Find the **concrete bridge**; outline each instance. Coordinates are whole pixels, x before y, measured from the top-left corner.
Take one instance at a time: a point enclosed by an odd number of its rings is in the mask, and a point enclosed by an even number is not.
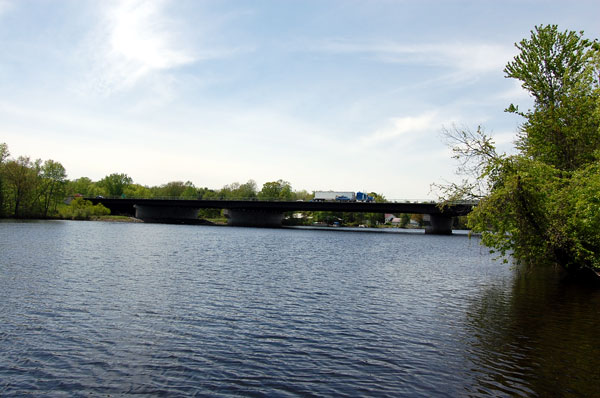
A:
[[[95,204],[100,203],[110,209],[113,214],[128,214],[147,222],[178,223],[198,223],[198,209],[227,209],[228,225],[237,226],[272,227],[280,227],[285,212],[298,211],[364,212],[371,213],[395,213],[426,214],[430,216],[430,225],[426,229],[426,233],[435,234],[451,234],[453,217],[465,215],[472,211],[473,204],[465,203],[452,204],[442,208],[434,203],[407,203],[400,202],[378,203],[352,202],[271,201],[247,200],[207,200],[108,198],[96,197],[98,198],[84,198]]]

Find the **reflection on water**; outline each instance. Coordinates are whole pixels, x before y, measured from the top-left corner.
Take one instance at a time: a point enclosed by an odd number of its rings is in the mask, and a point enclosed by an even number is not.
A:
[[[600,395],[600,290],[584,287],[565,281],[559,270],[551,269],[521,269],[515,271],[515,277],[509,289],[499,286],[488,287],[472,303],[467,312],[467,320],[474,331],[469,351],[465,354],[473,364],[471,370],[475,375],[476,384],[468,388],[470,395],[485,395],[496,396],[500,391],[507,396],[574,397],[595,397]]]

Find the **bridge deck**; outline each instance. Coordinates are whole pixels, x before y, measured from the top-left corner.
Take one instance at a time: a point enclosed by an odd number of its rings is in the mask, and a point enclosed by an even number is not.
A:
[[[84,198],[95,204],[100,203],[109,208],[124,211],[128,209],[133,210],[134,205],[139,205],[157,207],[179,207],[242,210],[256,210],[285,212],[292,211],[321,211],[344,212],[393,213],[426,214],[447,216],[454,217],[468,214],[472,210],[473,204],[454,204],[441,208],[436,203],[395,203],[335,202],[287,201],[232,200],[197,200],[175,199],[145,199],[123,198]]]

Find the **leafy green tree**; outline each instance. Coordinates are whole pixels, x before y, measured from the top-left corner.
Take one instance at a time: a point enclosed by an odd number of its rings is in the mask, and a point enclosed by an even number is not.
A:
[[[482,233],[482,242],[504,256],[510,253],[517,261],[532,264],[558,264],[571,272],[600,276],[600,241],[597,234],[600,229],[600,83],[597,79],[599,69],[600,49],[597,42],[591,42],[575,32],[559,32],[555,25],[537,27],[531,33],[531,38],[516,45],[522,51],[505,69],[506,77],[519,79],[535,100],[534,108],[524,113],[518,111],[518,107],[511,105],[507,110],[525,117],[517,144],[518,153],[510,156],[498,153],[493,142],[482,129],[472,132],[467,129],[446,131],[452,143],[455,157],[462,162],[459,170],[471,177],[461,184],[446,187],[445,195],[447,199],[480,197],[481,201],[468,218],[468,224],[474,231]]]
[[[202,188],[197,189],[197,198],[200,200],[211,200],[218,199],[218,193],[213,190],[206,187]]]
[[[153,192],[149,187],[138,184],[132,183],[125,188],[124,191],[125,196],[129,198],[149,198],[153,197]]]
[[[66,194],[69,196],[81,195],[84,196],[90,196],[91,187],[93,183],[91,179],[87,177],[81,177],[74,180],[68,180],[66,188]]]
[[[102,216],[110,214],[110,210],[101,204],[93,205],[91,201],[86,200],[81,197],[74,197],[68,206],[63,206],[60,210],[60,214],[62,218],[77,220],[87,220],[94,216]]]
[[[245,200],[255,199],[257,195],[257,190],[256,181],[250,180],[244,184],[241,184],[237,182],[224,186],[219,192],[219,199]]]
[[[108,196],[112,196],[119,197],[123,195],[126,188],[129,185],[133,182],[131,178],[126,174],[113,173],[105,177],[98,182],[98,185],[103,188]]]
[[[239,198],[249,200],[247,199],[252,199],[256,198],[257,194],[257,186],[255,180],[249,180],[245,183],[240,185],[237,190],[232,193]]]
[[[272,182],[266,182],[263,186],[261,190],[257,195],[260,200],[281,200],[286,201],[293,200],[292,188],[289,182],[280,179],[276,181]]]
[[[517,146],[524,154],[560,169],[571,171],[594,160],[594,153],[600,146],[600,136],[598,132],[600,116],[597,112],[599,52],[598,43],[582,38],[583,32],[578,33],[573,31],[559,32],[557,25],[535,26],[530,39],[524,39],[515,46],[521,51],[505,68],[506,77],[520,80],[523,88],[529,92],[535,101],[535,109],[520,113],[518,106],[511,104],[506,110],[522,116],[526,119],[522,126]]]
[[[38,173],[36,168],[37,163],[32,162],[29,157],[20,156],[17,160],[10,160],[5,163],[3,167],[3,173],[9,200],[12,208],[12,213],[14,217],[19,218],[31,215],[28,211],[35,193]]]
[[[304,190],[300,190],[298,191],[294,191],[293,194],[293,200],[297,200],[308,201],[312,200],[314,197],[314,193],[309,193],[308,191]]]
[[[42,213],[43,217],[48,217],[49,211],[56,212],[58,203],[65,197],[66,175],[66,170],[61,164],[52,160],[46,160],[41,168],[40,183],[37,185],[42,203]]]
[[[4,163],[4,162],[10,155],[10,151],[9,153],[8,147],[6,143],[1,143],[0,146],[0,163]]]
[[[373,200],[377,203],[383,203],[387,202],[387,200],[384,195],[373,192],[367,194],[375,199]]]
[[[400,217],[400,225],[398,225],[402,228],[404,228],[409,224],[410,220],[410,215],[406,213],[402,213]]]
[[[196,199],[199,193],[193,183],[189,181],[185,182],[181,181],[172,181],[157,188],[152,189],[154,197],[173,198],[181,198]]]
[[[67,181],[66,188],[66,196],[73,196],[80,195],[86,197],[93,197],[106,194],[105,190],[96,182],[93,182],[90,178],[86,177],[81,177],[74,180]]]

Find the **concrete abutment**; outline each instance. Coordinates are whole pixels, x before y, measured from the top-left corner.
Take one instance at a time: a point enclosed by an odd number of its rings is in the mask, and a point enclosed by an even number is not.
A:
[[[277,211],[272,211],[260,209],[261,210],[251,209],[226,209],[227,224],[231,226],[260,227],[276,228],[281,227],[284,215],[283,212]]]
[[[453,217],[444,215],[436,214],[430,214],[430,225],[425,228],[425,234],[444,235],[451,235],[452,233]]]
[[[170,223],[193,224],[198,223],[198,208],[188,207],[162,206],[150,206],[135,204],[135,217],[144,221],[144,222],[159,223]]]

